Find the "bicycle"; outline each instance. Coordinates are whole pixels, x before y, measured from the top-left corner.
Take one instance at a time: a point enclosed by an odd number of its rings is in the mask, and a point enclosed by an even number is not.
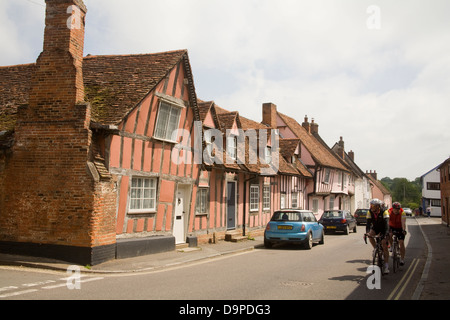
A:
[[[394,232],[393,234],[392,249],[393,256],[392,261],[393,259],[393,272],[396,273],[396,272],[399,268],[400,264],[400,247],[398,241],[397,236]]]
[[[365,242],[367,245],[367,237],[372,238],[376,240],[376,244],[375,248],[373,252],[372,261],[372,265],[374,266],[378,266],[380,269],[381,275],[384,275],[384,252],[382,244],[382,241],[384,237],[380,235],[372,236],[368,234],[365,234],[364,237]]]
[[[393,242],[392,240],[393,265],[393,270],[394,274],[398,269],[399,271],[401,255],[400,246],[397,235],[398,233],[398,231],[394,231],[392,232],[392,236]]]

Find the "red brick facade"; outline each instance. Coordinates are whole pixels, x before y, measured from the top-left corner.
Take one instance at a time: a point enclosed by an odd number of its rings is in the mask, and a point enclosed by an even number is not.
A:
[[[61,252],[61,258],[68,258],[87,263],[97,262],[97,258],[92,255],[94,247],[107,246],[115,243],[115,193],[111,192],[114,188],[112,181],[96,179],[89,162],[93,162],[92,133],[89,128],[91,107],[89,103],[84,102],[84,91],[82,69],[83,60],[84,20],[86,9],[82,1],[74,0],[47,0],[46,25],[44,39],[44,49],[37,61],[35,71],[32,77],[28,103],[19,108],[15,128],[15,138],[11,153],[5,160],[3,188],[1,201],[2,219],[0,219],[0,241],[7,243],[14,242],[15,246],[31,247],[34,253],[41,255],[42,251]],[[69,29],[67,21],[71,14],[67,12],[70,5],[76,5],[79,10],[76,17],[80,22],[77,28]],[[112,251],[105,254],[114,257],[114,250],[106,249]],[[72,257],[66,257],[69,251]]]

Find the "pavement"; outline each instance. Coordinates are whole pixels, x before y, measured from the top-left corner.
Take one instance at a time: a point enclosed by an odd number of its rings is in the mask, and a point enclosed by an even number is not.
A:
[[[89,274],[119,274],[157,271],[168,268],[175,268],[183,265],[199,263],[233,254],[237,254],[263,247],[263,236],[236,242],[220,241],[215,244],[205,244],[194,248],[190,247],[182,248],[172,251],[125,259],[112,260],[95,266],[80,266],[80,271]],[[416,217],[427,246],[427,259],[418,285],[412,299],[417,300],[450,300],[450,228],[441,223],[441,218]],[[34,257],[5,254],[0,253],[0,265],[15,266],[27,268],[34,268],[59,271],[67,271],[72,264],[63,261]]]

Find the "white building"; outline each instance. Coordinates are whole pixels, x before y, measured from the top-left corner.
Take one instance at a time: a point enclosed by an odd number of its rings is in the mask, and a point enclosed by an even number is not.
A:
[[[425,215],[429,206],[431,209],[431,216],[441,217],[441,202],[440,179],[440,174],[437,170],[438,167],[436,167],[421,176],[422,190],[422,204],[423,212]]]

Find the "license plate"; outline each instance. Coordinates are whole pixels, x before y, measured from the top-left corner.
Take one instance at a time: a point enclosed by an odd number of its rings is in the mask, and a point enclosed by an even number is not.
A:
[[[336,229],[336,226],[327,226],[327,229]]]
[[[292,230],[293,228],[293,226],[289,226],[281,225],[283,226],[278,226],[278,230]]]

